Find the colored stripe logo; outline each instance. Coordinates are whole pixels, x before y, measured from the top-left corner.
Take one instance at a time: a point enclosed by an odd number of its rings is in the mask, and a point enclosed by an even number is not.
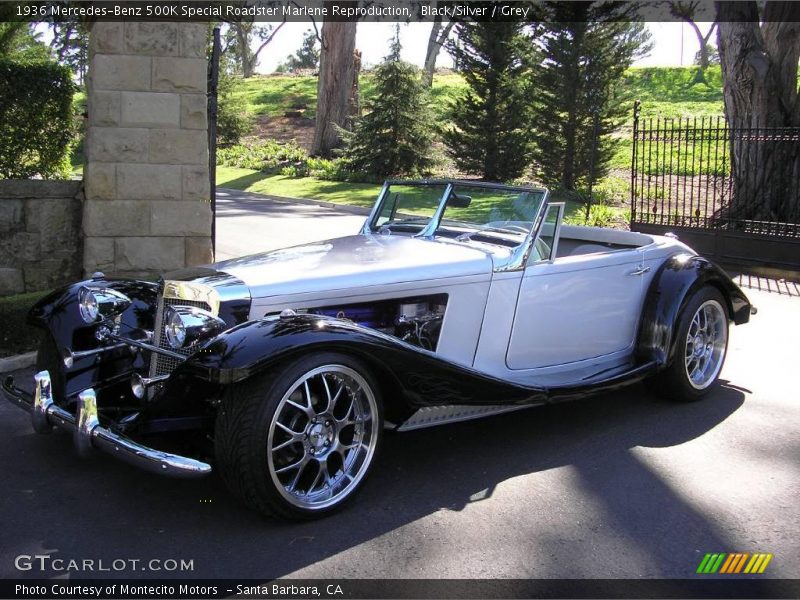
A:
[[[774,556],[770,553],[748,553],[706,553],[696,571],[699,574],[762,574]]]

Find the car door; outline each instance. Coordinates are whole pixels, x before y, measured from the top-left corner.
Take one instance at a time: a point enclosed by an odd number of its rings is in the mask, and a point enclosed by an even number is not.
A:
[[[630,351],[635,341],[642,292],[642,253],[636,248],[557,258],[560,225],[563,215],[563,205],[549,204],[535,246],[522,277],[506,359],[507,367],[512,370],[534,369],[578,362]]]

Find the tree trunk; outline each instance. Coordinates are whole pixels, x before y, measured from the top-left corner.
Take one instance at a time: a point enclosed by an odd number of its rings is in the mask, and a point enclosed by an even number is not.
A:
[[[242,54],[242,75],[244,79],[252,77],[254,73],[255,64],[255,60],[248,54]]]
[[[346,128],[351,106],[351,98],[354,80],[354,58],[356,27],[356,22],[340,22],[324,21],[322,29],[322,45],[318,83],[317,107],[314,140],[312,146],[312,155],[329,156],[332,150],[339,145],[341,141],[337,127]]]
[[[432,87],[432,83],[437,59],[442,46],[447,39],[455,23],[451,20],[443,27],[441,23],[441,17],[437,16],[432,26],[428,42],[424,64],[422,82],[428,88]]]
[[[349,118],[346,124],[348,129],[352,128],[353,122],[361,116],[361,110],[360,89],[359,78],[361,69],[362,53],[358,50],[354,50],[353,59],[353,79],[349,103]]]
[[[694,83],[706,83],[705,73],[709,66],[709,51],[708,40],[711,33],[710,29],[707,37],[703,35],[698,25],[691,19],[684,19],[692,28],[695,33],[699,46],[699,69],[694,79]]]
[[[718,40],[723,78],[725,111],[731,131],[731,172],[733,180],[733,196],[724,213],[725,218],[741,221],[753,220],[787,222],[799,218],[797,186],[800,173],[800,146],[796,142],[765,139],[766,128],[800,127],[800,105],[797,87],[798,61],[800,57],[800,3],[771,1],[765,5],[764,24],[760,25],[756,2],[717,2]]]
[[[243,24],[230,24],[234,29],[236,37],[238,57],[243,78],[247,78],[252,77],[254,69],[254,62],[250,48],[250,43],[251,39],[250,32]]]

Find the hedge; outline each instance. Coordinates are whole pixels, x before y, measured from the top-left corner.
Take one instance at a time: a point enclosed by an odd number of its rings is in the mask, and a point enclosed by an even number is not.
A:
[[[69,172],[69,150],[73,139],[72,98],[75,89],[69,68],[50,62],[23,63],[0,58],[0,178],[16,178],[23,179],[38,176],[45,178],[64,178]]]

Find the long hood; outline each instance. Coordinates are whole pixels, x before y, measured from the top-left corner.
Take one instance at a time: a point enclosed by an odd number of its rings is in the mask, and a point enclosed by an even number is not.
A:
[[[273,296],[381,286],[405,282],[425,281],[484,274],[490,277],[492,266],[491,257],[483,251],[451,242],[395,236],[355,235],[267,252],[216,263],[213,267],[230,274],[244,282],[250,289],[253,299]]]

